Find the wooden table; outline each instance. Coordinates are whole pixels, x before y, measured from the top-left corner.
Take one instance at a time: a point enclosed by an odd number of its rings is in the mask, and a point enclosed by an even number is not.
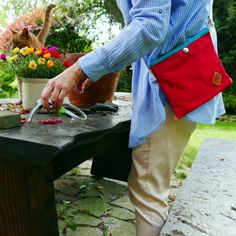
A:
[[[91,157],[102,155],[105,153],[116,153],[116,150],[127,149],[128,136],[129,132],[130,124],[131,102],[127,101],[118,100],[114,102],[119,105],[119,112],[114,114],[103,113],[89,114],[87,121],[75,122],[66,121],[56,125],[42,125],[37,122],[23,125],[19,128],[15,128],[7,130],[0,130],[0,231],[0,235],[5,236],[59,236],[56,212],[53,181],[65,173]],[[37,115],[36,119],[41,118],[41,115]]]

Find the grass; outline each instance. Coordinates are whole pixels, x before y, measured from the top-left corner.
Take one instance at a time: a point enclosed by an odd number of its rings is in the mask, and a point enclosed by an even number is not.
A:
[[[178,165],[177,169],[183,169],[186,167],[191,167],[201,143],[207,138],[211,138],[229,140],[236,140],[236,124],[235,120],[231,118],[228,118],[224,121],[218,121],[213,125],[208,125],[198,124],[197,128],[190,139],[188,144],[184,152]]]

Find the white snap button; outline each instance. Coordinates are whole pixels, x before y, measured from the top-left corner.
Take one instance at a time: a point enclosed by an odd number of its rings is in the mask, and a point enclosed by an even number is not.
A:
[[[185,47],[184,49],[183,47],[183,52],[186,53],[190,52],[189,51],[189,48]]]

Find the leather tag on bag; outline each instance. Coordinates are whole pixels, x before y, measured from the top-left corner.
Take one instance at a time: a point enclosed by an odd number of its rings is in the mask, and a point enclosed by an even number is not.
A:
[[[215,72],[214,75],[212,82],[214,84],[217,86],[220,86],[222,78],[221,74],[217,72]]]

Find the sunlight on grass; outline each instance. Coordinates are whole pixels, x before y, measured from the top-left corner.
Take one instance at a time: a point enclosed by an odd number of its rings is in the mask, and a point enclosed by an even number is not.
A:
[[[206,125],[198,124],[197,128],[193,134],[182,156],[178,166],[177,169],[182,169],[184,166],[191,167],[192,164],[199,148],[204,139],[211,138],[217,139],[232,140],[236,140],[236,122],[227,122],[217,121],[216,124],[212,125]]]

